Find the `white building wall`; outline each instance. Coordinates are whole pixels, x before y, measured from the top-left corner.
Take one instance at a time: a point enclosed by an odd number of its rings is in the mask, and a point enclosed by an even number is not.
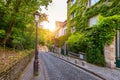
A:
[[[66,30],[67,28],[65,25],[65,27],[60,29],[58,33],[58,37],[62,36],[66,34]]]

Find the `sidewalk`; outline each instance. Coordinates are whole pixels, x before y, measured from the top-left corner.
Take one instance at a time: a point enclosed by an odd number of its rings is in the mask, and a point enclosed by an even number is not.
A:
[[[31,61],[23,72],[19,79],[20,80],[49,80],[48,74],[46,68],[46,67],[43,61],[39,58],[39,75],[37,76],[33,76],[33,65],[34,59],[31,60]],[[39,54],[40,54],[40,53],[39,52]]]
[[[107,80],[120,80],[120,69],[119,68],[115,69],[111,69],[106,67],[101,67],[93,65],[84,61],[83,61],[76,59],[65,56],[52,53],[51,54],[53,55],[60,58],[60,59],[64,59],[63,60],[73,64],[82,68],[85,69],[85,70],[100,76]]]
[[[27,66],[21,75],[19,79],[20,80],[32,80],[33,74],[33,58],[31,61]]]

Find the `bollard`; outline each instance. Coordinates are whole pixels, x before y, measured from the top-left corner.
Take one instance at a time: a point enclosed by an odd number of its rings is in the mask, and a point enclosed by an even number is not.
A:
[[[65,58],[63,56],[62,54],[62,58]]]
[[[82,66],[86,68],[87,68],[86,61],[82,61]]]
[[[76,59],[75,58],[75,63],[78,64],[78,60]]]
[[[67,57],[68,62],[69,61],[69,57]]]

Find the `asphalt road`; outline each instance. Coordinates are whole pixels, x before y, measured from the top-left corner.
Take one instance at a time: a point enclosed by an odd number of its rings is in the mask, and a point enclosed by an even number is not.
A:
[[[58,58],[53,56],[49,53],[46,53],[44,52],[39,54],[39,58],[42,59],[43,63],[44,62],[47,69],[48,75],[50,79],[51,80],[102,80],[100,79],[94,75],[91,74],[79,68],[75,67],[75,66],[68,63]]]

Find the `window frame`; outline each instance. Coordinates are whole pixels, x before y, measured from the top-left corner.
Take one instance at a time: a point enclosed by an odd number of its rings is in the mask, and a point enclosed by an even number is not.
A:
[[[71,29],[71,33],[74,33],[76,30],[75,26],[72,26]]]
[[[94,5],[100,1],[101,0],[99,0],[95,1],[97,0],[93,1],[95,3],[92,3],[92,0],[88,0],[88,6],[90,7]]]
[[[76,0],[71,0],[71,6],[75,4],[76,2]]]
[[[90,18],[89,18],[89,27],[91,27],[94,26],[95,24],[97,24],[98,21],[98,15],[96,15]],[[93,24],[91,20],[96,21]],[[95,20],[94,20],[95,19]],[[91,24],[92,23],[92,24]]]
[[[72,19],[76,16],[76,12],[72,12],[71,15],[71,19]]]

